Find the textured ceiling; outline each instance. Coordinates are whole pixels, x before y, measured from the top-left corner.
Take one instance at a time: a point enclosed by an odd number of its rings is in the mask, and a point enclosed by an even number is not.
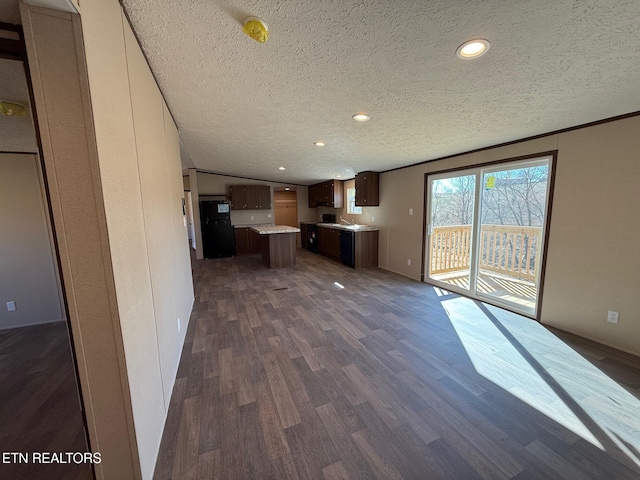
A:
[[[124,0],[124,4],[179,128],[186,163],[193,162],[197,168],[227,174],[306,184],[340,175],[347,177],[364,170],[385,170],[640,110],[640,21],[639,0],[544,0],[507,2],[500,0],[383,1],[379,0],[195,0],[176,2],[169,0]],[[241,33],[241,21],[247,15],[259,16],[269,25],[270,37],[266,44],[259,44]],[[456,58],[456,47],[472,38],[486,38],[492,43],[488,54],[471,62]],[[350,119],[357,112],[369,112],[372,121],[360,125]],[[312,145],[316,139],[328,143],[323,149]]]
[[[30,115],[23,117],[10,117],[0,114],[0,151],[21,152],[37,152],[36,139]],[[12,60],[0,59],[0,100],[7,100],[29,106],[29,99],[25,74],[22,62]]]

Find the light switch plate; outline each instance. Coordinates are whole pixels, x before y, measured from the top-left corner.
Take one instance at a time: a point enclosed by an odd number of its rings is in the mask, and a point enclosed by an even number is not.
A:
[[[14,301],[8,301],[10,302],[6,302],[7,310],[7,311],[11,312],[12,311],[16,311],[16,306]]]

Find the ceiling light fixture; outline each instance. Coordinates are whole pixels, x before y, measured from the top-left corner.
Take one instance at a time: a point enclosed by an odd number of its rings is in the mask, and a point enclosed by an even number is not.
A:
[[[290,191],[290,188],[289,187],[285,187],[284,191],[285,190],[286,191]]]
[[[477,58],[483,55],[488,51],[490,47],[490,43],[486,40],[482,39],[475,39],[466,42],[459,46],[456,52],[457,56],[462,59],[470,59]]]
[[[243,32],[250,37],[260,43],[265,43],[269,36],[268,27],[266,23],[257,17],[250,16],[245,18],[244,21]]]
[[[319,141],[315,142],[314,141],[314,145],[318,147],[323,147],[327,145],[323,142]]]
[[[15,102],[5,101],[0,101],[0,113],[1,113],[7,116],[16,116],[23,117],[27,115],[27,108],[23,105]]]
[[[286,170],[285,167],[281,166],[277,168],[282,171]]]
[[[352,119],[358,122],[366,122],[370,120],[370,116],[366,114],[360,113],[352,116]]]

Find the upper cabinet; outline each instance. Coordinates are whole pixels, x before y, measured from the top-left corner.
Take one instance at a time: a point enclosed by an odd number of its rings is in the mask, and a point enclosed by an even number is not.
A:
[[[355,202],[356,206],[379,206],[379,173],[377,172],[366,171],[356,174],[355,179],[355,190],[356,188]]]
[[[312,208],[323,206],[334,208],[343,208],[343,181],[337,180],[330,180],[318,184],[310,185],[308,188],[309,200],[309,207]]]
[[[234,185],[230,187],[231,207],[234,210],[271,209],[271,188],[267,185]]]

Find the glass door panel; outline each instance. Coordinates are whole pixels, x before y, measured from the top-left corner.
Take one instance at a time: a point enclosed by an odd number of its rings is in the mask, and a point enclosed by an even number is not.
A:
[[[473,224],[477,177],[474,173],[454,176],[434,176],[429,183],[429,221],[427,246],[428,250],[428,256],[427,275],[430,280],[452,286],[453,290],[460,289],[468,291],[472,284],[471,279]]]
[[[520,164],[514,167],[487,169],[482,170],[482,190],[480,206],[480,223],[478,244],[476,290],[479,296],[488,296],[494,301],[514,306],[525,313],[534,314],[537,302],[540,269],[541,249],[543,244],[545,219],[548,193],[549,163],[547,159],[543,161]]]
[[[429,282],[442,288],[483,300],[535,318],[537,313],[546,221],[550,188],[551,156],[533,159],[501,163],[487,168],[477,167],[462,171],[428,175],[426,252],[424,277]]]

